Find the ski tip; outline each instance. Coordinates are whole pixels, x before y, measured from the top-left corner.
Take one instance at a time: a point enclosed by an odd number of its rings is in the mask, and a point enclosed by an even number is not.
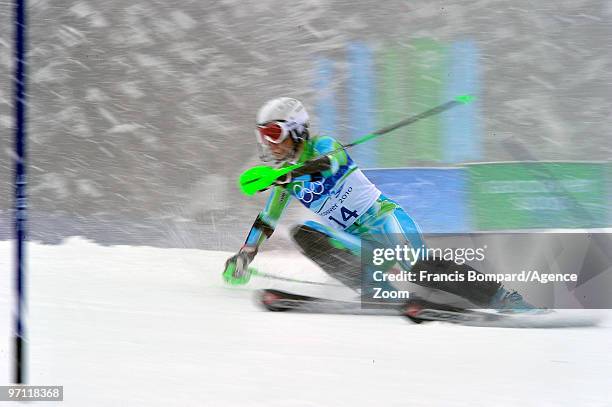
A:
[[[460,103],[465,104],[470,103],[474,98],[474,96],[473,95],[465,94],[466,95],[461,95],[456,97],[455,100]]]

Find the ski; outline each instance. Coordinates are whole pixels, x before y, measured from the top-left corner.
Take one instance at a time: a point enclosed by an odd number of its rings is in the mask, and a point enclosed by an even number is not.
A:
[[[598,317],[570,314],[552,310],[532,310],[525,312],[506,313],[493,310],[476,310],[462,308],[446,304],[436,303],[419,298],[412,298],[406,302],[400,304],[387,302],[363,302],[359,299],[351,300],[336,300],[298,294],[272,289],[258,290],[256,299],[258,303],[268,311],[279,312],[289,311],[293,312],[339,314],[374,315],[402,315],[416,324],[435,322],[477,327],[536,328],[588,327],[597,325],[600,321]]]
[[[408,300],[402,310],[402,314],[413,322],[418,323],[437,321],[447,322],[457,324],[478,323],[499,321],[509,315],[493,312],[489,312],[470,310],[445,304],[435,303],[417,298]]]
[[[444,322],[459,325],[485,327],[524,328],[570,328],[595,326],[600,322],[600,318],[592,315],[576,313],[568,313],[561,310],[535,309],[522,312],[505,312],[494,310],[486,310],[466,309],[444,304],[435,303],[417,298],[411,298],[402,309],[402,314],[413,322],[418,324],[426,322]]]
[[[388,302],[363,302],[359,299],[351,300],[337,300],[303,295],[272,289],[262,289],[257,294],[257,302],[267,310],[277,312],[288,311],[292,311],[316,313],[336,313],[390,315],[399,315],[403,304],[392,304]]]

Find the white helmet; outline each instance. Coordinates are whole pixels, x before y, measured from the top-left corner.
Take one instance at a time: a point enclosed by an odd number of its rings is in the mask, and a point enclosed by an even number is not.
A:
[[[261,158],[265,161],[269,161],[271,157],[267,144],[268,142],[277,143],[284,141],[287,137],[291,137],[295,144],[294,153],[301,142],[309,139],[309,115],[301,102],[297,99],[286,97],[280,97],[268,101],[260,108],[257,114],[257,125],[256,134],[258,143],[261,148]],[[273,127],[269,129],[269,124]]]

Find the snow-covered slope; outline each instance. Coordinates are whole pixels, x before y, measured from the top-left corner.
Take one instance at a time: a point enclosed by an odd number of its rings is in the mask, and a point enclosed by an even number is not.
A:
[[[29,383],[64,385],[65,406],[335,406],[609,406],[612,384],[611,324],[607,323],[595,328],[536,330],[462,327],[439,324],[414,325],[399,317],[270,313],[260,310],[252,301],[252,288],[270,286],[288,288],[276,282],[258,280],[242,289],[224,287],[219,272],[228,253],[193,250],[119,246],[105,247],[75,237],[58,246],[29,244],[29,301]],[[264,253],[255,262],[264,271],[323,281],[327,278],[313,265],[295,255]],[[11,293],[7,284],[1,284],[1,312],[0,382],[8,383]],[[10,280],[10,242],[0,242],[0,264],[5,282]]]

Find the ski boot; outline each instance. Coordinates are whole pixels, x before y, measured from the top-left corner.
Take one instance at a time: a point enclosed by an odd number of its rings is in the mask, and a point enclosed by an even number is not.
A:
[[[525,301],[521,294],[516,291],[510,291],[501,286],[493,297],[489,305],[492,308],[502,313],[518,313],[535,312],[540,311],[535,307],[526,301]]]

